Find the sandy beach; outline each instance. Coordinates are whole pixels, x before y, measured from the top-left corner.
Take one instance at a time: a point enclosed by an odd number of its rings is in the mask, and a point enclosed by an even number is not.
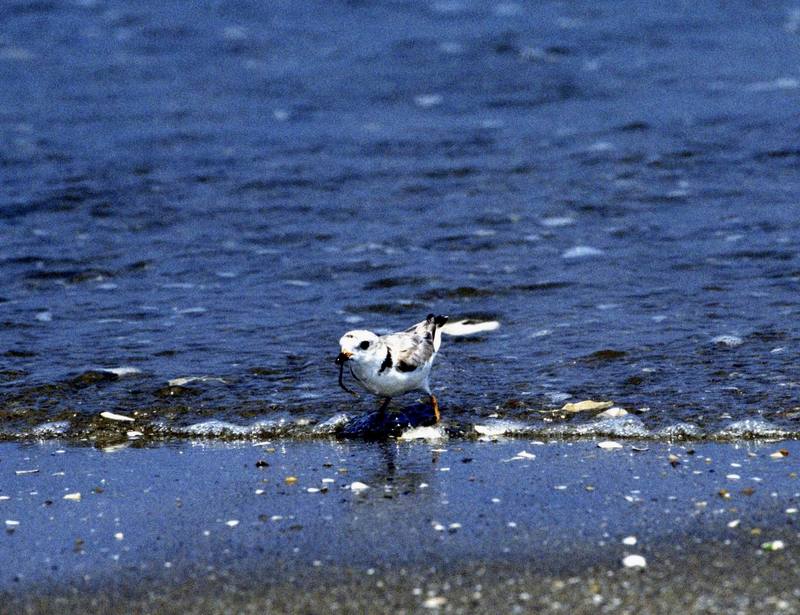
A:
[[[800,454],[798,442],[672,444],[619,440],[616,447],[596,441],[544,442],[525,440],[474,442],[444,440],[436,442],[347,443],[280,441],[235,444],[193,443],[103,450],[60,443],[4,444],[0,449],[3,477],[0,510],[5,526],[0,552],[1,588],[10,612],[294,612],[554,612],[567,611],[660,612],[797,612],[800,565],[797,524],[800,489],[793,460]]]

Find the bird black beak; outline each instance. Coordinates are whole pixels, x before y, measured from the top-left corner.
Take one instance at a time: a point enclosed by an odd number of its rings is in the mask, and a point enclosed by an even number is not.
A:
[[[352,357],[352,353],[347,352],[345,351],[340,352],[335,361],[336,365],[341,366]]]

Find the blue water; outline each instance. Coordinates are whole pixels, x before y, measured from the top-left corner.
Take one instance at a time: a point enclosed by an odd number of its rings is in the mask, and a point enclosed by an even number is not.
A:
[[[209,419],[245,425],[274,420],[296,434],[340,412],[359,413],[375,407],[367,397],[355,402],[336,386],[337,339],[356,326],[383,332],[406,327],[431,312],[498,319],[501,330],[472,339],[446,340],[432,378],[447,421],[464,429],[491,416],[530,425],[565,420],[573,426],[593,417],[558,418],[542,413],[582,399],[612,400],[653,432],[684,423],[711,434],[739,421],[761,421],[794,434],[800,427],[798,390],[800,189],[800,13],[793,3],[501,2],[139,2],[65,1],[2,3],[0,19],[0,433],[14,436],[55,420],[79,437],[105,425],[98,412],[136,413],[139,429],[157,426],[161,435]],[[121,367],[140,370],[119,378],[96,370]],[[209,376],[175,388],[168,380],[190,376]]]

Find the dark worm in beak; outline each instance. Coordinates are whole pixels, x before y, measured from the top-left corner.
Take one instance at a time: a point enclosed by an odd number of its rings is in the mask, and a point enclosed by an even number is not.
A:
[[[347,392],[354,396],[358,397],[358,394],[354,391],[350,389],[344,384],[343,377],[344,368],[345,364],[349,358],[349,356],[341,352],[337,357],[335,362],[339,367],[339,377],[338,382],[340,387]]]

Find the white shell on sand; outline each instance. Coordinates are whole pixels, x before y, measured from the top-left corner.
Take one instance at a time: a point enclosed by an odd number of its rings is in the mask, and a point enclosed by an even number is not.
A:
[[[113,412],[103,411],[100,416],[108,420],[121,421],[133,422],[135,419],[131,417],[123,415],[112,413]]]
[[[585,400],[580,402],[566,403],[562,408],[563,411],[571,412],[575,412],[599,410],[605,410],[613,406],[613,401],[603,401]]]
[[[625,557],[622,561],[623,566],[627,568],[645,568],[647,564],[646,560],[643,556],[639,555],[632,554]]]
[[[623,448],[623,445],[617,442],[611,441],[598,442],[597,446],[602,449],[609,450],[619,449]]]
[[[609,418],[617,418],[622,417],[627,415],[628,413],[625,409],[617,407],[612,407],[599,413],[596,418],[606,419]]]

